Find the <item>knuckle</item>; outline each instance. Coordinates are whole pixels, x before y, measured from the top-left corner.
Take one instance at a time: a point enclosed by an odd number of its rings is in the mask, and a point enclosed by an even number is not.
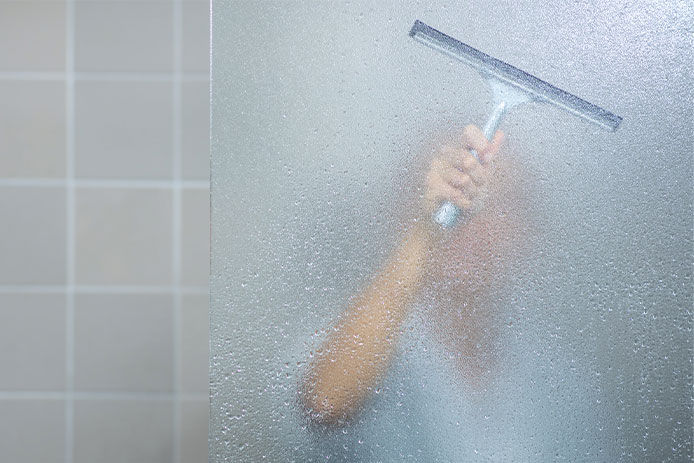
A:
[[[462,196],[459,197],[455,198],[454,202],[461,208],[464,209],[468,209],[470,206],[471,202],[464,197]]]
[[[463,132],[463,136],[467,139],[469,139],[475,136],[477,129],[473,124],[469,124],[464,127]]]
[[[432,160],[429,171],[430,173],[440,171],[443,165],[443,161],[439,158],[435,158],[437,159]]]
[[[447,147],[442,150],[441,151],[437,157],[437,159],[444,161],[450,160],[455,158],[457,149],[451,147]]]
[[[470,152],[466,153],[465,157],[463,161],[464,167],[467,170],[473,170],[476,166],[478,164],[477,160]]]
[[[460,173],[457,169],[450,169],[447,173],[447,178],[449,182],[453,187],[457,188],[461,188],[464,183],[464,174]]]
[[[448,183],[445,180],[441,179],[437,179],[434,184],[434,188],[440,196],[441,195],[445,195],[447,190],[449,187]]]
[[[436,188],[437,186],[440,182],[439,177],[433,172],[429,172],[428,176],[427,174],[426,182],[430,189],[431,188]]]

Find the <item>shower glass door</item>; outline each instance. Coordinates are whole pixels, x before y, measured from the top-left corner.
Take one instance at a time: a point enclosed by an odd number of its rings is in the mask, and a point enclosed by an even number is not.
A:
[[[693,167],[691,7],[682,2],[407,1],[219,1],[212,4],[212,149],[211,388],[210,462],[264,461],[446,461],[692,461],[692,343]],[[417,19],[478,49],[624,117],[620,127],[613,133],[554,106],[529,101],[512,109],[500,125],[505,138],[479,166],[465,153],[485,145],[468,125],[483,126],[492,108],[492,91],[477,70],[414,41],[407,34]],[[475,183],[474,199],[453,228],[441,229],[431,219],[438,177],[448,181],[450,197]]]

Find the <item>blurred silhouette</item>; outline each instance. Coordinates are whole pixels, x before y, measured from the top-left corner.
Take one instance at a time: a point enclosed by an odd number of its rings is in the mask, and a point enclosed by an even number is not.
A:
[[[303,383],[302,397],[307,411],[315,421],[326,423],[342,422],[356,414],[365,400],[383,379],[393,358],[401,328],[418,299],[424,297],[435,302],[427,317],[436,335],[456,356],[457,369],[468,382],[478,382],[491,370],[494,350],[488,347],[494,340],[493,318],[488,309],[496,281],[501,278],[512,253],[518,253],[527,234],[527,220],[519,214],[523,211],[520,187],[521,171],[507,159],[497,156],[504,137],[499,131],[490,142],[478,127],[468,125],[453,143],[437,150],[429,166],[421,196],[412,208],[415,213],[405,234],[380,270],[344,313],[320,348]],[[443,229],[431,219],[441,202],[452,201],[465,213],[454,229]],[[479,160],[469,151],[476,150]]]

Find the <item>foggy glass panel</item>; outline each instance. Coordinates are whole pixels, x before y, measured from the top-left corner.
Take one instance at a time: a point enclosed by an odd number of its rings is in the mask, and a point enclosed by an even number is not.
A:
[[[692,155],[693,151],[691,41],[692,9],[683,2],[493,2],[477,0],[468,2],[404,2],[214,1],[212,11],[212,167],[211,386],[210,461],[692,461]],[[392,360],[378,383],[350,416],[332,423],[316,418],[306,406],[306,382],[314,365],[331,357],[324,344],[339,333],[339,322],[383,273],[413,229],[430,219],[419,212],[430,166],[446,143],[461,149],[465,125],[483,125],[492,108],[491,91],[478,72],[411,39],[407,34],[416,19],[625,118],[614,134],[549,104],[529,103],[513,108],[499,127],[507,137],[495,159],[489,197],[476,215],[465,216],[454,229],[436,231],[417,268],[423,281],[392,338]],[[410,265],[396,257],[394,267]]]

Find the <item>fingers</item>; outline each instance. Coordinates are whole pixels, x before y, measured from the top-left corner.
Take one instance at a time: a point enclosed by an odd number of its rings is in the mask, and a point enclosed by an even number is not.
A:
[[[491,141],[487,140],[487,139],[482,131],[479,127],[472,125],[467,125],[463,131],[463,144],[466,149],[476,151],[479,157],[482,162],[487,162],[496,155],[504,139],[504,133],[498,130]]]
[[[449,185],[464,193],[469,197],[473,197],[477,195],[477,186],[470,176],[468,174],[461,172],[457,169],[453,168],[449,168],[441,171],[441,178]]]
[[[463,130],[463,142],[464,148],[447,146],[441,149],[440,154],[432,161],[427,178],[427,188],[424,198],[425,209],[431,213],[440,206],[442,201],[449,201],[464,210],[476,209],[481,206],[488,192],[486,187],[489,170],[483,163],[494,157],[499,149],[504,137],[501,132],[497,132],[492,141],[488,141],[478,127],[470,125]],[[470,150],[475,150],[479,157],[473,155]]]
[[[505,139],[505,135],[502,131],[497,131],[494,136],[491,142],[488,144],[486,149],[480,153],[480,157],[483,163],[486,163],[492,160],[496,156],[502,145]]]
[[[480,128],[473,125],[469,125],[464,128],[463,133],[463,145],[466,149],[470,150],[474,150],[478,153],[483,153],[489,144],[489,142]]]
[[[428,186],[428,199],[434,204],[439,204],[443,201],[447,200],[452,202],[457,206],[466,210],[472,207],[473,201],[480,194],[480,185],[474,181],[474,176],[467,172],[462,171],[454,166],[450,159],[451,158],[441,157],[433,161],[427,180]],[[479,164],[474,158],[472,159]]]
[[[450,201],[460,208],[466,210],[472,207],[472,202],[473,198],[445,181],[443,178],[439,177],[432,186],[434,194],[433,200],[439,205],[442,201]]]
[[[442,199],[445,199],[452,202],[459,208],[465,210],[469,210],[472,206],[472,198],[468,197],[463,193],[459,190],[449,185],[445,185],[443,191],[444,194]]]
[[[470,153],[464,150],[457,150],[447,155],[450,161],[450,165],[469,176],[477,185],[481,185],[485,183],[486,179],[484,169],[482,165],[478,159]]]

